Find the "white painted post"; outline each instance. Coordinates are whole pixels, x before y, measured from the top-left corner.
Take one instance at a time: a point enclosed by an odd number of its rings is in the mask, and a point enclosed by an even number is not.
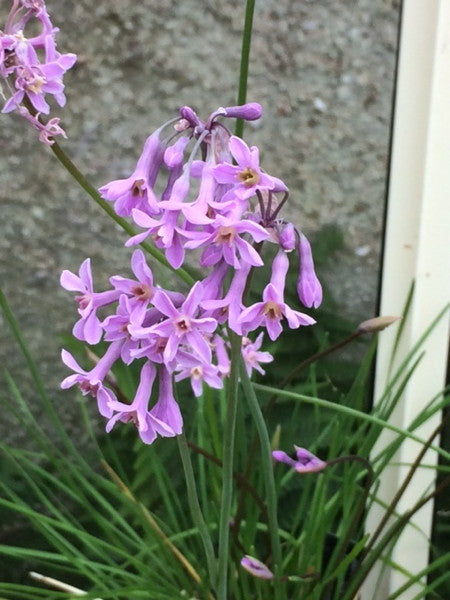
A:
[[[401,314],[411,282],[415,280],[415,291],[410,313],[406,323],[398,353],[397,365],[438,313],[450,301],[450,0],[404,0],[401,29],[400,58],[397,85],[388,205],[386,241],[384,251],[381,314]],[[411,381],[393,418],[396,425],[406,427],[424,406],[445,384],[449,322],[448,313],[424,345],[425,354]],[[430,503],[415,516],[414,523],[423,533],[418,532],[414,527],[407,527],[397,544],[391,559],[415,575],[427,566],[429,555],[429,538],[432,521],[432,507]],[[361,591],[363,600],[385,600],[408,579],[395,569],[389,569],[380,580],[376,569]],[[377,362],[375,398],[379,397],[387,382],[389,364],[396,328],[392,327],[381,334]],[[432,469],[420,469],[412,481],[397,508],[400,513],[408,510],[427,489],[433,487],[434,475]],[[392,464],[386,472],[377,496],[388,503],[405,477],[408,467]],[[392,463],[412,463],[420,448],[420,444],[407,440]],[[374,531],[383,511],[375,506],[368,517],[367,532]],[[416,432],[423,438],[427,438],[440,421],[437,416]],[[412,599],[420,590],[423,583],[417,583],[401,596],[401,600]],[[429,464],[436,461],[435,453],[429,451],[423,461]],[[379,448],[384,446],[393,438],[387,434],[382,436]]]

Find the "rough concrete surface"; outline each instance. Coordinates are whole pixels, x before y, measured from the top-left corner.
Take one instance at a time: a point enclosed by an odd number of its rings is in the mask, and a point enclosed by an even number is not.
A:
[[[373,315],[376,295],[399,11],[398,0],[257,0],[247,99],[260,101],[266,111],[261,121],[246,128],[247,141],[261,145],[264,169],[286,181],[292,193],[291,216],[308,234],[331,222],[340,226],[345,233],[346,249],[337,256],[332,269],[325,275],[345,313],[365,318]],[[59,28],[58,49],[79,54],[78,65],[65,76],[68,104],[60,113],[70,139],[62,145],[96,186],[130,174],[147,135],[175,114],[180,105],[192,105],[203,117],[219,106],[235,103],[245,2],[236,0],[223,1],[115,0],[47,0],[49,11]],[[77,421],[71,393],[58,394],[58,381],[67,373],[59,362],[60,334],[70,331],[76,315],[71,295],[58,287],[59,274],[65,268],[75,271],[86,256],[92,257],[95,278],[101,286],[113,272],[126,274],[130,251],[123,247],[125,235],[81,190],[21,119],[8,115],[0,115],[0,283],[24,331],[52,395],[58,399],[69,421]],[[0,320],[0,361],[20,380],[25,396],[33,398],[5,321]],[[1,435],[8,441],[21,434],[9,426],[9,417],[2,416]],[[0,14],[3,21],[10,2],[1,0]]]

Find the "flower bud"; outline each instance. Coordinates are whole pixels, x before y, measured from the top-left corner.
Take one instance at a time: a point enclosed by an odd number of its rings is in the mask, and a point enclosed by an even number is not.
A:
[[[251,102],[243,105],[238,106],[226,107],[224,109],[225,113],[224,116],[231,118],[241,118],[247,121],[251,121],[259,119],[262,115],[263,110],[261,105],[255,102]]]
[[[255,558],[248,555],[245,555],[241,560],[241,566],[252,575],[259,578],[264,579],[273,579],[274,575],[273,574],[264,563]]]
[[[357,332],[362,333],[375,333],[383,330],[401,318],[397,316],[380,316],[367,320],[359,324],[357,328]]]
[[[300,233],[300,239],[298,248],[299,254],[300,271],[297,286],[297,290],[300,301],[308,308],[314,307],[315,308],[319,307],[322,301],[322,287],[316,275],[312,255],[311,247],[306,237]]]
[[[191,126],[195,128],[196,127],[201,124],[201,122],[194,110],[187,106],[184,106],[180,108],[179,113],[182,118],[183,119],[187,120]]]
[[[286,252],[291,252],[295,247],[295,229],[293,223],[287,223],[280,232],[278,241],[282,249]]]

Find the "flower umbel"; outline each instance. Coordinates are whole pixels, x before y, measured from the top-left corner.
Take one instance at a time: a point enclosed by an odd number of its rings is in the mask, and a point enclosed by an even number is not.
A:
[[[219,390],[231,372],[229,330],[242,337],[241,351],[247,373],[265,373],[261,365],[273,361],[271,354],[262,349],[263,332],[250,339],[249,333],[262,326],[271,340],[277,340],[286,323],[291,328],[314,324],[314,318],[286,305],[284,291],[289,264],[288,254],[298,245],[300,256],[299,297],[307,307],[318,305],[321,289],[314,271],[309,243],[280,213],[289,198],[287,186],[279,179],[266,173],[260,165],[258,148],[231,134],[221,120],[228,118],[257,119],[263,111],[258,103],[249,103],[242,106],[219,108],[204,121],[188,106],[181,107],[179,118],[167,122],[148,137],[136,166],[129,177],[112,181],[99,189],[103,198],[114,203],[114,209],[121,217],[129,217],[144,230],[125,241],[127,246],[138,244],[147,238],[165,253],[166,259],[175,270],[183,265],[186,252],[202,250],[198,259],[203,275],[186,293],[164,289],[157,282],[141,250],[135,250],[131,260],[132,277],[114,275],[109,279],[112,289],[94,292],[90,261],[86,258],[77,274],[65,270],[61,276],[61,286],[77,293],[76,300],[80,317],[73,330],[75,336],[92,345],[102,340],[110,345],[105,355],[129,365],[140,359],[145,361],[140,371],[140,382],[134,400],[128,404],[117,400],[113,391],[103,386],[105,358],[90,372],[83,371],[66,352],[63,359],[75,373],[63,382],[64,387],[78,383],[84,393],[90,393],[97,398],[101,414],[108,418],[107,431],[119,423],[133,422],[143,443],[152,443],[157,436],[168,437],[181,434],[182,428],[181,412],[173,394],[173,383],[189,377],[194,397],[201,397],[205,385]],[[275,244],[276,252],[271,267],[271,278],[262,291],[262,301],[246,307],[245,303],[253,269],[265,265],[263,244]],[[53,43],[48,41],[48,55],[62,67],[71,61],[58,56]],[[13,45],[18,55],[30,46],[16,46],[9,37],[3,40],[4,57]],[[158,380],[159,393],[155,402],[153,383]],[[35,80],[35,90],[44,90],[44,85]],[[311,469],[312,462],[301,467]],[[300,453],[296,465],[303,459]]]

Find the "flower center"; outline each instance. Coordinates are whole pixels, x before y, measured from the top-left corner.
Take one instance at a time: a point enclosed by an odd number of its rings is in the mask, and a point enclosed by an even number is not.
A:
[[[150,300],[151,299],[153,295],[153,291],[151,288],[148,284],[139,284],[132,288],[131,292],[137,300],[144,301]]]
[[[18,83],[21,79],[21,84],[26,90],[36,94],[41,94],[42,86],[46,83],[46,79],[37,67],[33,67],[29,68],[23,66],[19,71]]]
[[[196,366],[191,369],[191,376],[195,379],[201,379],[203,375],[203,368],[200,366]]]
[[[79,304],[79,308],[82,310],[86,309],[89,304],[91,300],[91,295],[89,294],[86,294],[78,296],[75,297],[75,301]]]
[[[242,182],[245,186],[250,187],[258,183],[259,179],[259,175],[253,168],[247,167],[242,171],[238,172],[237,177],[238,181]]]
[[[178,317],[175,321],[175,328],[178,335],[182,335],[190,331],[191,329],[191,324],[190,319],[186,316],[180,316],[182,317]]]
[[[83,394],[89,394],[94,397],[96,397],[98,392],[99,384],[92,384],[87,380],[83,380],[85,381],[80,382],[79,387]]]
[[[236,231],[234,227],[230,226],[220,226],[217,231],[214,241],[217,244],[228,244],[230,247],[233,243],[236,235]]]
[[[264,310],[264,315],[273,320],[278,320],[280,319],[282,315],[282,311],[280,305],[275,302],[271,301],[269,301],[265,303]]]
[[[143,191],[142,186],[144,184],[144,180],[142,179],[141,179],[134,181],[131,191],[132,196],[137,197],[135,196],[142,197],[143,197],[144,193],[144,189]]]

